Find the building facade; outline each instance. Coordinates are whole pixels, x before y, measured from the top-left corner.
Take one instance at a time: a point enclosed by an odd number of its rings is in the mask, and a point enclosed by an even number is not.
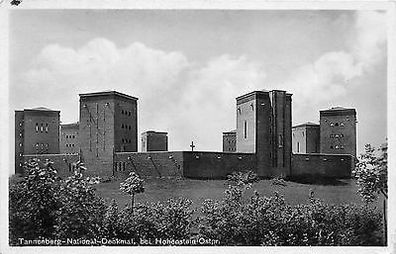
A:
[[[334,107],[327,110],[320,110],[320,153],[335,154],[350,154],[356,157],[356,125],[357,121],[356,116],[356,110],[350,108]]]
[[[236,152],[236,130],[234,130],[227,132],[223,132],[223,152]]]
[[[236,148],[237,152],[255,153],[257,157],[257,172],[259,176],[265,177],[277,175],[282,175],[286,176],[290,174],[291,160],[291,94],[284,91],[278,90],[264,91],[255,91],[236,98],[237,104],[237,112]]]
[[[223,178],[234,171],[252,170],[261,177],[292,176],[309,174],[314,175],[320,174],[333,177],[350,177],[353,164],[352,155],[356,155],[356,113],[354,109],[333,108],[326,111],[321,111],[320,128],[320,154],[318,150],[318,126],[314,124],[307,124],[293,128],[295,134],[300,133],[302,137],[298,137],[305,149],[292,156],[292,94],[279,90],[266,91],[262,90],[249,93],[236,98],[236,130],[223,133],[223,152],[188,151],[168,152],[168,140],[166,132],[148,131],[142,134],[142,152],[137,152],[137,98],[114,91],[80,94],[80,111],[79,124],[59,125],[59,112],[41,108],[15,112],[15,157],[16,173],[22,172],[23,162],[36,157],[42,160],[50,159],[62,177],[72,174],[75,168],[75,162],[81,160],[85,163],[87,170],[84,174],[105,177],[126,177],[131,170],[147,177],[161,177],[170,176],[213,179]],[[323,148],[332,147],[335,152],[330,152]],[[340,154],[342,148],[345,154]]]
[[[77,122],[78,123],[62,124],[61,123],[60,138],[60,153],[63,154],[75,154],[79,153],[80,149],[79,141],[80,143],[79,134],[79,123]]]
[[[23,173],[23,155],[48,154],[59,153],[59,139],[60,111],[53,110],[42,107],[21,110],[19,111],[15,111],[15,171],[18,175]]]
[[[157,151],[168,151],[168,139],[167,132],[146,131],[141,134],[141,138],[142,152]]]
[[[94,175],[111,176],[113,173],[113,157],[115,152],[137,152],[137,98],[114,91],[105,91],[96,93],[80,94],[80,120],[79,129],[81,154],[85,163],[89,166],[87,174]]]
[[[292,131],[292,152],[297,154],[298,153],[320,153],[320,125],[310,122],[299,124],[300,125],[293,126]]]

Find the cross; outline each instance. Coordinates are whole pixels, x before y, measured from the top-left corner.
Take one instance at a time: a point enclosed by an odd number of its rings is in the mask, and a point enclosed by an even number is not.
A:
[[[195,144],[194,146],[193,140],[190,146],[192,150],[193,152],[194,150]]]

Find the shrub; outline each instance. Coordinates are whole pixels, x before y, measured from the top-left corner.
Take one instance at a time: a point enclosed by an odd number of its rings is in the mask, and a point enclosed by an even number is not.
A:
[[[194,211],[191,207],[192,203],[189,199],[180,198],[176,199],[170,199],[164,203],[159,202],[151,205],[154,212],[156,225],[158,232],[158,236],[161,238],[167,238],[178,239],[187,238],[190,236],[193,223],[192,216]]]
[[[138,244],[140,240],[147,240],[156,238],[171,239],[182,239],[190,237],[193,224],[193,218],[192,220],[193,211],[191,208],[192,201],[180,198],[175,200],[171,199],[165,202],[152,203],[148,205],[139,205],[135,207],[134,212],[130,206],[128,206],[120,212],[119,219],[119,230],[116,235],[122,239],[134,239]]]
[[[282,196],[276,193],[271,197],[262,196],[257,192],[247,198],[243,196],[257,179],[253,172],[236,173],[229,177],[223,199],[218,201],[207,200],[202,204],[201,214],[193,220],[194,212],[191,200],[182,198],[148,204],[130,205],[119,211],[115,200],[107,208],[103,199],[96,195],[93,185],[98,182],[98,178],[84,178],[78,170],[70,177],[62,181],[57,177],[51,162],[40,163],[37,159],[26,164],[27,175],[22,181],[18,181],[10,186],[10,244],[17,244],[19,236],[26,239],[55,238],[91,239],[99,237],[116,238],[128,240],[134,239],[136,244],[141,244],[140,240],[165,239],[187,239],[203,237],[207,239],[219,240],[221,245],[281,245],[294,246],[327,245],[382,245],[382,234],[381,213],[372,207],[349,204],[335,205],[326,204],[316,199],[311,192],[308,204],[292,205],[287,204]],[[122,186],[128,194],[137,193],[143,189],[141,178],[138,182],[128,181]]]
[[[118,236],[119,228],[119,221],[118,217],[119,215],[118,210],[118,206],[115,200],[113,199],[111,203],[108,207],[103,220],[103,236],[104,236],[110,239]]]
[[[56,221],[56,211],[60,205],[55,194],[58,190],[56,170],[53,168],[52,163],[48,161],[42,162],[37,159],[32,159],[24,165],[26,175],[22,181],[10,186],[9,201],[9,213],[10,225],[9,229],[10,235],[10,245],[18,244],[18,238],[21,237],[27,239],[35,239],[47,237],[51,237],[54,233]]]
[[[234,172],[231,174],[227,176],[227,181],[225,182],[229,185],[235,185],[241,187],[249,188],[253,185],[252,184],[259,181],[257,174],[252,171],[240,172],[239,170],[238,172]]]
[[[219,240],[222,245],[283,245],[290,246],[333,245],[381,245],[381,214],[374,208],[349,204],[341,205],[329,205],[311,197],[309,204],[290,205],[285,202],[283,197],[276,193],[274,197],[263,197],[257,192],[246,202],[242,201],[243,188],[229,186],[225,193],[225,197],[220,201],[206,200],[202,207],[202,215],[198,217],[199,225],[199,236]]]
[[[355,171],[353,172],[355,177],[357,180],[357,184],[359,188],[358,192],[366,202],[371,202],[377,198],[379,194],[383,194],[386,199],[388,196],[387,171],[388,173],[387,164],[387,142],[381,146],[381,147],[377,149],[369,144],[365,144],[365,153],[360,155],[359,161],[357,162]]]
[[[95,189],[92,186],[90,178],[83,178],[82,174],[75,171],[74,175],[61,182],[59,192],[58,198],[61,203],[61,206],[57,212],[56,223],[57,221],[56,232],[56,236],[61,239],[70,238],[82,238],[87,239],[101,236],[102,228],[102,224],[106,208],[105,204],[103,199],[96,195]]]
[[[155,220],[156,220],[154,212],[149,206],[145,205],[137,205],[133,210],[131,206],[126,207],[119,213],[119,230],[116,235],[121,239],[133,239],[139,244],[140,240],[146,240],[150,239],[155,238],[159,235],[156,224]]]

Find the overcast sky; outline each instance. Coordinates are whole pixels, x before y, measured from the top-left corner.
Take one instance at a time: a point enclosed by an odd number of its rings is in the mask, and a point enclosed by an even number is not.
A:
[[[235,129],[235,97],[254,90],[269,89],[280,89],[293,93],[293,125],[308,121],[319,122],[319,110],[335,106],[351,107],[356,108],[358,121],[358,151],[361,152],[365,143],[379,144],[384,142],[387,136],[386,127],[386,77],[387,73],[385,12],[368,11],[174,11],[170,10],[152,11],[130,10],[88,11],[64,10],[15,10],[10,13],[10,114],[13,132],[13,110],[41,106],[61,111],[61,122],[66,123],[78,121],[78,93],[93,92],[111,89],[138,97],[138,133],[148,130],[167,131],[169,136],[169,150],[190,150],[189,144],[193,140],[197,150],[222,151],[222,132]]]

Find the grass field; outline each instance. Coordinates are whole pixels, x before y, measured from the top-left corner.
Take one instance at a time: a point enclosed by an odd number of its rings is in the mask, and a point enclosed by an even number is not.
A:
[[[147,179],[144,184],[145,188],[145,192],[136,196],[136,202],[139,203],[165,201],[170,198],[184,197],[192,200],[195,207],[199,207],[205,199],[215,199],[219,200],[223,197],[226,186],[224,180],[204,180],[182,179]],[[356,203],[361,204],[362,202],[357,193],[357,186],[353,180],[342,180],[339,185],[326,185],[304,184],[287,181],[287,186],[272,185],[270,180],[263,180],[254,184],[252,189],[247,191],[246,196],[248,196],[255,190],[266,196],[271,196],[276,190],[285,197],[286,202],[293,204],[305,203],[308,202],[310,190],[314,191],[314,196],[328,203]],[[116,200],[120,208],[124,207],[130,201],[130,197],[119,190],[120,181],[101,183],[96,186],[97,192],[109,203],[112,199]]]

